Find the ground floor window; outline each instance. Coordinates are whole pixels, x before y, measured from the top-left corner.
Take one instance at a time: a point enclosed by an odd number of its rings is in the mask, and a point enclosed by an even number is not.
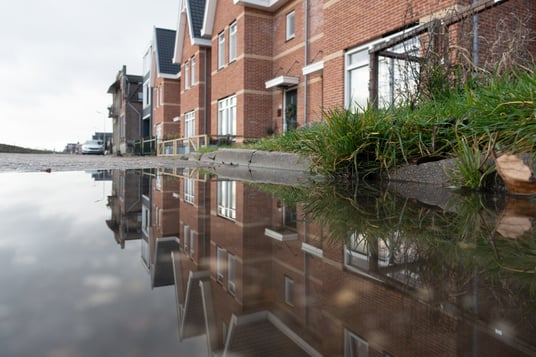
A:
[[[236,135],[236,106],[237,100],[236,95],[234,95],[218,101],[218,135]]]
[[[416,37],[405,41],[390,48],[384,52],[394,54],[390,56],[378,56],[378,104],[380,108],[399,103],[407,99],[416,92],[420,68],[419,62],[409,58],[417,58],[420,50],[420,39]],[[345,55],[345,107],[353,111],[363,110],[369,103],[370,69],[370,57],[369,48],[379,41],[375,41],[350,50]],[[395,56],[401,54],[405,56]]]
[[[232,220],[236,220],[236,181],[218,181],[217,186],[217,203],[218,201],[217,211],[218,215]]]
[[[185,113],[185,130],[184,135],[186,138],[195,136],[195,113],[196,112],[192,111],[191,112]]]

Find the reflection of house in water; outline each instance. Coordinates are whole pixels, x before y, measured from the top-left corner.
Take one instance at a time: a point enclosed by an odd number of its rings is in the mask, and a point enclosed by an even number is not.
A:
[[[290,207],[249,185],[235,181],[210,179],[186,169],[172,172],[162,172],[154,177],[153,203],[156,195],[162,194],[160,212],[172,212],[169,219],[163,219],[165,214],[151,216],[161,224],[152,224],[153,232],[161,232],[155,240],[154,263],[151,274],[153,286],[176,284],[180,339],[206,335],[210,351],[219,355],[340,356],[455,356],[468,354],[521,356],[535,354],[534,333],[529,324],[510,303],[498,306],[492,297],[510,298],[501,290],[485,288],[471,272],[462,276],[455,270],[442,266],[442,278],[438,280],[435,269],[419,266],[422,255],[417,246],[404,243],[403,231],[393,230],[384,240],[365,241],[366,232],[348,232],[347,242],[327,242],[329,228],[306,217],[299,207]]]
[[[95,171],[90,171],[92,177],[94,181],[112,181],[112,170],[93,170]]]
[[[111,218],[105,222],[114,233],[114,237],[117,242],[123,249],[127,240],[136,240],[141,238],[141,222],[142,204],[141,199],[142,177],[139,172],[132,170],[114,170],[112,174],[112,191],[110,196],[108,196],[108,205],[111,209]]]

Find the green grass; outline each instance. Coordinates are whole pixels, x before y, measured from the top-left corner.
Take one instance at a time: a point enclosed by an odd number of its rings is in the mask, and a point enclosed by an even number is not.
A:
[[[381,177],[391,169],[399,165],[415,162],[423,157],[460,158],[458,165],[459,185],[479,189],[493,171],[484,161],[491,149],[507,152],[533,152],[536,144],[536,70],[520,70],[506,74],[482,76],[462,87],[421,98],[413,105],[394,107],[378,110],[364,107],[362,112],[354,113],[342,108],[333,108],[325,111],[321,122],[276,136],[264,139],[255,144],[255,148],[263,150],[295,152],[310,157],[315,169],[328,177],[360,179],[368,177]]]
[[[26,148],[17,146],[4,144],[0,144],[0,153],[51,153],[51,151]]]

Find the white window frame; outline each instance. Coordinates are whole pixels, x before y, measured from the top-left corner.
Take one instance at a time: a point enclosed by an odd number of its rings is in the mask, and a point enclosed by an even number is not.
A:
[[[217,182],[217,215],[232,220],[236,220],[236,181],[226,181],[222,180]]]
[[[185,202],[193,205],[194,204],[195,194],[195,188],[194,183],[195,183],[194,179],[190,178],[184,178],[184,200]]]
[[[344,331],[344,357],[368,357],[368,342],[346,329]]]
[[[196,85],[197,84],[196,77],[197,73],[196,68],[196,60],[195,56],[192,56],[190,62],[191,79],[191,83],[190,83],[192,87]]]
[[[190,257],[193,258],[194,258],[195,254],[195,231],[191,229],[190,232],[190,238],[189,236],[190,242]]]
[[[222,99],[218,101],[218,135],[236,135],[237,131],[237,120],[236,116],[237,110],[237,98],[235,94],[226,98]]]
[[[224,278],[224,262],[225,250],[219,246],[215,249],[217,249],[216,260],[216,281],[221,284],[223,284]]]
[[[189,254],[190,249],[189,248],[189,227],[188,225],[184,225],[183,230],[183,251],[186,256],[190,255]]]
[[[184,136],[185,138],[194,137],[195,135],[195,111],[191,111],[184,114],[184,118],[185,123],[184,128]]]
[[[237,23],[235,20],[229,27],[229,62],[232,62],[236,60],[237,56]]]
[[[236,291],[236,257],[233,253],[228,253],[228,264],[227,268],[228,278],[227,284],[228,290],[230,294],[235,295]]]
[[[294,306],[294,297],[295,293],[294,284],[294,280],[287,276],[285,276],[285,281],[284,279],[285,286],[284,291],[285,297],[284,295],[285,303],[290,306]]]
[[[222,69],[225,65],[225,32],[223,31],[218,34],[218,69]]]
[[[296,29],[295,22],[295,12],[294,10],[292,11],[286,15],[286,39],[287,41],[293,39],[295,36],[295,27]]]
[[[186,61],[184,65],[184,72],[185,70],[184,77],[184,87],[185,91],[189,89],[190,89],[190,65],[189,61]]]
[[[386,41],[405,32],[412,30],[413,27],[402,32],[399,32],[387,37],[376,40],[348,51],[345,55],[345,65],[344,102],[345,108],[355,112],[361,110],[367,106],[369,99],[370,67],[370,55],[369,51],[375,44]],[[382,108],[397,103],[400,99],[396,92],[402,92],[401,85],[406,90],[415,90],[417,85],[408,82],[417,79],[403,73],[396,68],[402,68],[401,63],[408,62],[403,60],[384,57],[380,57],[378,65],[378,106]],[[410,55],[418,56],[419,52],[419,37],[414,37],[390,48],[389,51],[397,53],[407,53]],[[355,80],[360,80],[354,85],[351,83]]]

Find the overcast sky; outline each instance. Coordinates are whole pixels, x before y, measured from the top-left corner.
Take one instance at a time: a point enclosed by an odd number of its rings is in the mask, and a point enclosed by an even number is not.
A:
[[[95,131],[112,131],[112,119],[107,117],[107,108],[113,101],[107,89],[113,82],[118,71],[126,64],[128,74],[142,74],[142,58],[151,40],[153,27],[176,29],[179,0],[95,0],[91,1],[73,0],[34,0],[12,1],[0,1],[0,35],[2,40],[0,46],[0,143],[34,148],[63,150],[67,143],[89,140]]]

